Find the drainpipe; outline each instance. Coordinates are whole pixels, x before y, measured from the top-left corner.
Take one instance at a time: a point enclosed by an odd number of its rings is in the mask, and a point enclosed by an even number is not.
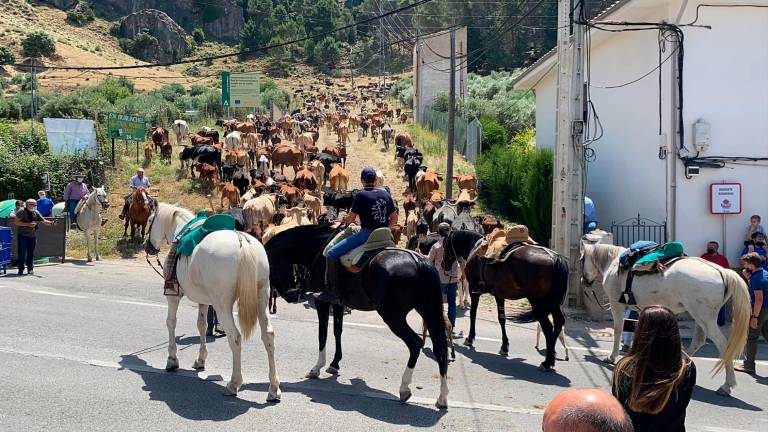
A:
[[[677,166],[679,153],[682,143],[680,143],[679,116],[679,102],[677,90],[677,82],[679,71],[678,57],[674,54],[670,60],[670,110],[670,151],[666,159],[667,164],[666,168],[667,172],[666,205],[667,235],[669,240],[676,240],[677,236],[676,229],[676,218]],[[684,0],[675,19],[675,24],[679,25],[688,4],[688,0]],[[673,52],[678,48],[676,40],[671,48]]]

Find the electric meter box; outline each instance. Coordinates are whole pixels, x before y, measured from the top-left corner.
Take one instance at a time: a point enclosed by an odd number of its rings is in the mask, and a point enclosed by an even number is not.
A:
[[[693,135],[694,147],[697,152],[706,152],[709,148],[711,144],[711,128],[710,124],[703,120],[700,120],[693,124]]]

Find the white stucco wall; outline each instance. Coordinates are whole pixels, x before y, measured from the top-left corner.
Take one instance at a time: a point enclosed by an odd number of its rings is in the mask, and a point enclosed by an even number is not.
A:
[[[450,32],[445,31],[422,37],[415,46],[413,55],[415,83],[414,88],[414,114],[417,121],[422,121],[421,115],[425,106],[429,106],[437,93],[450,91],[450,59],[445,57],[450,57]],[[467,27],[462,27],[455,30],[456,66],[457,71],[455,86],[457,99],[466,95],[467,60],[466,62],[467,46]]]
[[[693,123],[702,118],[712,126],[712,146],[703,156],[735,156],[768,157],[768,9],[711,9],[703,8],[699,23],[711,25],[713,29],[685,28],[684,115],[687,147],[691,148]],[[607,229],[611,223],[638,215],[659,221],[666,220],[666,176],[665,161],[659,160],[658,74],[654,73],[636,84],[618,89],[592,88],[592,98],[605,130],[604,137],[593,145],[597,159],[588,165],[587,193],[596,204],[601,225]],[[677,162],[677,240],[683,241],[689,254],[701,254],[708,240],[724,241],[728,257],[734,265],[738,257],[749,215],[755,213],[763,215],[763,224],[768,223],[768,161],[762,166],[729,165],[724,169],[702,169],[702,175],[691,180],[685,179],[683,164]],[[629,82],[658,66],[657,32],[653,31],[614,33],[592,46],[592,86],[604,86]],[[555,139],[555,72],[555,68],[535,88],[537,100],[537,145],[551,148]],[[709,214],[709,189],[711,183],[722,181],[743,183],[743,215],[725,217],[725,232],[722,217]],[[680,1],[672,1],[651,9],[647,4],[620,18],[635,21],[672,21],[678,16]],[[663,67],[662,110],[662,133],[671,138],[670,117],[671,76],[668,63]],[[681,20],[682,24],[693,20],[698,2],[689,2]]]

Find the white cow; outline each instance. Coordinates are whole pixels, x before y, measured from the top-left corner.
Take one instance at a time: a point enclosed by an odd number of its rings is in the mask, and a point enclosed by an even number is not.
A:
[[[225,137],[225,148],[227,151],[232,150],[238,150],[242,149],[242,133],[238,131],[234,131],[230,133]]]
[[[182,145],[182,140],[188,136],[190,132],[189,131],[188,123],[184,120],[178,120],[178,119],[173,122],[172,129],[176,137],[176,145]]]

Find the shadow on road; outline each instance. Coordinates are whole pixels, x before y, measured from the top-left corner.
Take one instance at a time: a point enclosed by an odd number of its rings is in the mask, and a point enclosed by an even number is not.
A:
[[[694,389],[691,399],[701,402],[707,403],[712,405],[733,408],[749,411],[763,411],[763,408],[750,404],[735,397],[726,397],[718,395],[715,391],[701,387],[697,385]]]
[[[522,380],[542,385],[553,385],[561,387],[570,387],[572,381],[564,376],[556,372],[542,372],[537,365],[526,363],[526,359],[520,358],[507,358],[495,353],[480,352],[480,351],[456,344],[456,350],[476,364],[480,365],[490,372],[505,376],[509,379],[513,379]]]
[[[446,411],[410,404],[402,404],[390,393],[369,387],[363,379],[359,378],[350,379],[350,384],[344,384],[337,381],[337,376],[333,375],[325,379],[308,379],[295,383],[284,383],[280,386],[284,393],[300,393],[310,398],[310,402],[329,406],[336,411],[356,412],[373,419],[390,424],[417,427],[430,427],[438,423]],[[245,384],[244,389],[262,392],[268,389],[268,383]],[[393,409],[385,409],[383,404],[389,404]]]
[[[134,355],[123,355],[119,363],[123,369],[135,373],[141,377],[145,384],[142,389],[149,393],[150,400],[160,401],[166,404],[172,412],[186,419],[198,421],[227,421],[244,414],[251,409],[260,409],[268,407],[273,404],[254,402],[222,395],[224,388],[221,383],[166,371],[149,366],[144,360]]]

